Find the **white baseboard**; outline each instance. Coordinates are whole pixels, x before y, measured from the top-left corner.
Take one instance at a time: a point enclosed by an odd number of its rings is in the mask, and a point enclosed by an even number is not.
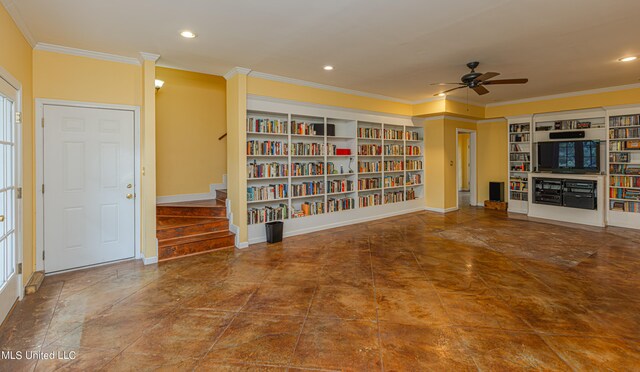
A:
[[[157,256],[153,257],[144,257],[144,255],[142,255],[143,264],[146,265],[154,264],[158,263],[158,258]]]
[[[456,207],[446,208],[448,209],[441,208],[425,207],[424,210],[433,212],[442,213],[447,213],[451,212],[456,211],[460,208]]]

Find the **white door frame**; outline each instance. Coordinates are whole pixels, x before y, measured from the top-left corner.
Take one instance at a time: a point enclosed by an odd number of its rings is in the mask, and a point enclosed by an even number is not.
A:
[[[134,241],[135,259],[141,259],[141,207],[141,146],[140,123],[140,106],[134,106],[84,102],[47,99],[41,99],[36,99],[35,122],[35,130],[36,152],[35,162],[36,170],[36,181],[34,191],[36,194],[36,215],[35,219],[36,231],[36,271],[44,271],[45,267],[43,258],[44,238],[44,213],[43,209],[44,203],[44,196],[41,191],[44,175],[43,160],[44,140],[44,133],[42,124],[44,116],[44,110],[45,106],[62,106],[80,108],[105,109],[127,111],[132,111],[134,115],[135,178],[135,185],[134,192],[136,196],[135,203],[135,224]],[[102,264],[92,265],[93,266],[99,266]],[[77,269],[66,270],[72,271]],[[61,273],[66,271],[55,272]]]
[[[23,205],[24,193],[23,197],[15,200],[15,240],[17,260],[18,264],[23,264]],[[16,168],[15,179],[16,187],[23,188],[23,174],[22,133],[23,123],[16,124],[15,133],[15,156],[14,160]],[[4,80],[10,85],[16,89],[16,94],[15,111],[22,113],[22,93],[23,91],[21,83],[6,70],[0,66],[0,78]],[[22,300],[24,295],[23,274],[16,269],[18,290],[19,300]]]
[[[460,161],[458,148],[459,142],[459,133],[467,133],[470,135],[469,144],[469,178],[470,200],[470,205],[477,206],[477,177],[476,160],[477,156],[476,152],[477,144],[477,133],[475,130],[456,128],[456,205],[456,209],[459,209],[459,192],[458,187],[459,181],[458,179],[459,175],[457,169]]]

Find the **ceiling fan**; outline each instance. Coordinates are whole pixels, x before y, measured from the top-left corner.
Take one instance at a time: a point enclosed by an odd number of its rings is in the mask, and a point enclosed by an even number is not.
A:
[[[479,67],[479,62],[476,61],[467,63],[467,67],[472,71],[466,74],[461,77],[461,83],[435,83],[430,85],[461,85],[459,86],[436,94],[433,96],[438,96],[458,89],[469,88],[475,91],[479,95],[483,95],[489,93],[489,91],[485,86],[489,85],[522,84],[527,83],[528,79],[525,78],[521,79],[511,79],[489,80],[501,74],[494,72],[483,73],[475,72],[475,68]]]

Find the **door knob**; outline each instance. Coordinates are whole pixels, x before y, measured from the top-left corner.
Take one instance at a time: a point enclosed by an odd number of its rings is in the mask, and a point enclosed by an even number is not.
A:
[[[128,199],[132,199],[134,196],[134,195],[130,193],[126,195],[127,200]]]
[[[0,215],[0,222],[4,222],[5,220],[5,216],[4,215]]]

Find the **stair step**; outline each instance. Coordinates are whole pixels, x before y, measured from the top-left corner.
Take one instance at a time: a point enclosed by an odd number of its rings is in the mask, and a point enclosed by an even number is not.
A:
[[[172,239],[167,239],[159,242],[159,259],[160,261],[207,252],[220,249],[233,248],[235,241],[235,237],[233,233],[226,231],[221,232],[195,235]]]
[[[216,200],[224,202],[227,198],[227,190],[225,189],[218,189],[220,190],[216,190]]]
[[[188,217],[161,217],[163,216],[157,218],[157,238],[161,240],[210,232],[225,231],[229,229],[229,224],[227,218],[210,218]]]
[[[179,206],[161,205],[157,205],[156,210],[157,215],[165,217],[172,216],[201,217],[226,217],[226,206]]]

